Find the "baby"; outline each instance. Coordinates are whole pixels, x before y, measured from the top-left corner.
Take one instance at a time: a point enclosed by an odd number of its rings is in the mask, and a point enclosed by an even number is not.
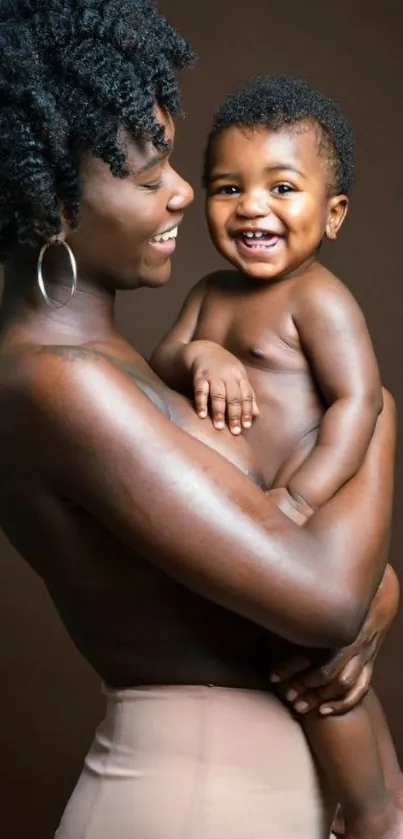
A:
[[[209,406],[217,429],[228,423],[233,434],[245,430],[264,467],[265,481],[283,512],[300,525],[358,471],[367,452],[382,405],[382,391],[377,362],[361,309],[346,287],[317,261],[322,239],[335,240],[346,215],[354,168],[352,134],[336,104],[301,81],[287,77],[261,78],[228,98],[217,111],[206,149],[204,175],[207,220],[212,240],[219,253],[233,266],[233,270],[219,270],[200,281],[187,298],[175,325],[152,356],[152,367],[170,385],[183,390],[194,389],[197,413],[206,418]],[[398,767],[391,742],[374,711],[373,697],[342,717],[321,717],[315,713],[301,718],[306,734],[342,806],[348,839],[403,839],[403,816],[389,789],[387,764]]]

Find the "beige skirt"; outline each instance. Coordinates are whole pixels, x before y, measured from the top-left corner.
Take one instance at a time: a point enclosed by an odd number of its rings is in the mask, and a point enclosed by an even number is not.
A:
[[[169,686],[107,691],[107,714],[97,732],[76,788],[69,802],[56,835],[58,839],[328,839],[331,817],[312,757],[300,727],[274,696],[264,692],[199,686]]]

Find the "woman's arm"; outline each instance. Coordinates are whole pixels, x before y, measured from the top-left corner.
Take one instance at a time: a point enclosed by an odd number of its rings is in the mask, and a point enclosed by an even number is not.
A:
[[[394,433],[394,409],[389,397],[360,473],[301,529],[287,519],[271,500],[226,460],[173,425],[124,374],[114,368],[107,360],[81,353],[75,362],[70,349],[64,355],[49,348],[38,357],[29,393],[25,421],[34,424],[41,470],[47,453],[47,477],[62,497],[69,497],[99,519],[136,552],[190,589],[298,644],[327,647],[348,645],[356,637],[381,579],[385,564],[382,548],[388,534],[393,483]]]

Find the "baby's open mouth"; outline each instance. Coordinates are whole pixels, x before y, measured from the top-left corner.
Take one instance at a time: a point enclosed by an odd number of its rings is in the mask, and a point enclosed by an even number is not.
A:
[[[274,247],[279,241],[281,237],[277,234],[259,231],[252,232],[250,231],[241,232],[237,234],[236,238],[240,239],[245,246],[251,249],[266,249]]]

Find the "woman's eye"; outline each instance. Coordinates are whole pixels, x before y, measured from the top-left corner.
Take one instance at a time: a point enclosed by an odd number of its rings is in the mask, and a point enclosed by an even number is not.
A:
[[[155,191],[159,189],[162,185],[161,179],[157,181],[151,182],[143,184],[141,186],[146,189],[151,191]]]
[[[283,183],[275,185],[272,189],[272,192],[276,193],[274,194],[285,195],[295,191],[294,186],[293,188],[290,184],[284,183]]]

